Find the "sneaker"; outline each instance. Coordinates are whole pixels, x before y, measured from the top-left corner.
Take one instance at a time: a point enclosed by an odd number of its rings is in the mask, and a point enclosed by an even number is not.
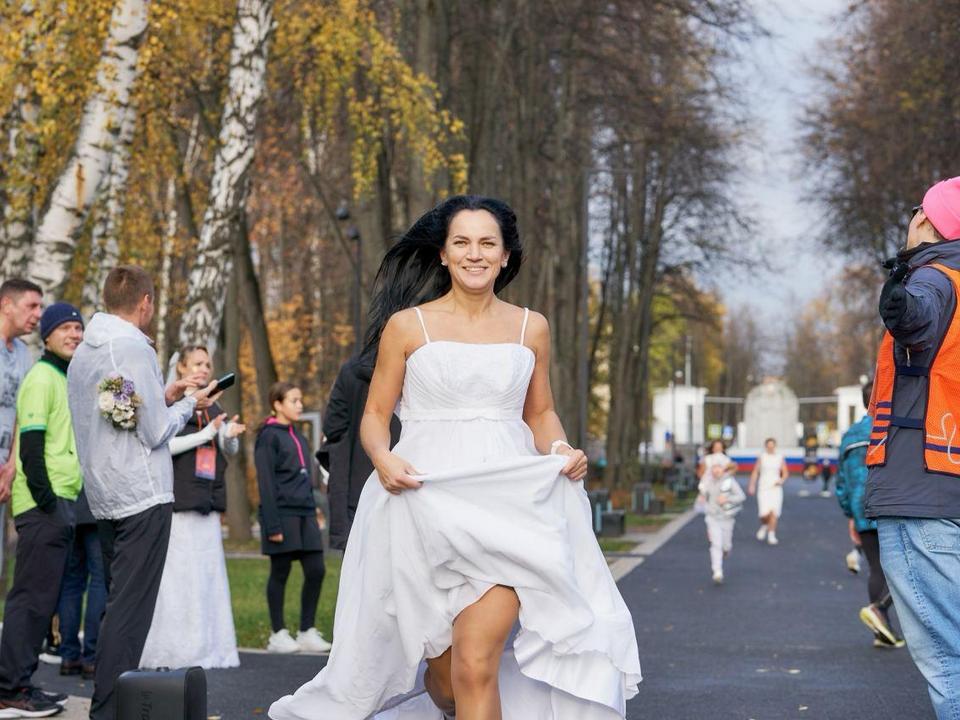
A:
[[[291,636],[288,630],[284,628],[272,634],[268,640],[267,651],[273,653],[280,653],[287,654],[300,652],[300,645]]]
[[[830,498],[832,495],[831,491],[827,490],[823,490],[818,494],[823,498]]]
[[[859,613],[859,617],[864,624],[878,637],[884,639],[890,646],[895,646],[898,640],[890,628],[882,614],[873,603],[862,608]]]
[[[724,576],[722,572],[718,571],[718,572],[713,573],[712,579],[715,584],[722,584],[724,580]]]
[[[854,547],[845,557],[847,569],[854,574],[859,574],[860,570],[860,556],[858,550]]]
[[[899,637],[894,643],[890,643],[886,638],[878,634],[875,634],[873,643],[873,647],[880,649],[895,649],[905,647],[905,641]]]
[[[316,628],[314,627],[304,631],[297,632],[296,642],[302,652],[325,653],[330,651],[332,647],[331,643],[325,640]]]
[[[49,700],[34,692],[35,688],[23,688],[13,696],[0,697],[0,718],[34,718],[49,717],[60,713],[63,708],[58,704]]]
[[[79,660],[73,660],[63,659],[59,668],[59,674],[62,676],[70,676],[81,675],[83,670],[83,663]]]
[[[756,534],[757,540],[762,542],[766,539],[767,535],[768,529],[766,525],[761,525]]]
[[[61,707],[65,706],[68,700],[68,695],[62,693],[58,693],[45,691],[38,687],[34,687],[30,688],[31,696],[35,698],[45,699],[58,705]]]
[[[779,541],[778,540],[775,532],[771,531],[767,537],[767,543],[770,545],[777,545]]]

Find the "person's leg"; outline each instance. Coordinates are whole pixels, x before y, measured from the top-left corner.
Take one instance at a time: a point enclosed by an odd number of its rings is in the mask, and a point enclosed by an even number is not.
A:
[[[456,702],[456,715],[459,720],[501,720],[501,710],[498,682],[499,663],[507,637],[518,617],[519,600],[514,590],[508,587],[496,586],[487,592],[480,600],[464,609],[454,622],[452,643],[451,674],[453,692]]]
[[[722,522],[722,548],[725,555],[732,550],[733,534],[735,523],[735,518],[724,518]]]
[[[861,546],[863,553],[867,560],[869,569],[868,588],[868,595],[871,603],[880,607],[881,602],[890,597],[880,558],[880,548],[877,530],[866,530],[859,533],[861,540]]]
[[[110,523],[113,529],[104,554],[111,557],[109,568],[110,583],[106,609],[98,641],[94,690],[90,714],[91,720],[114,720],[116,713],[114,687],[120,674],[138,667],[152,620],[167,551],[172,513],[172,503],[152,507],[140,513]]]
[[[84,639],[82,653],[82,662],[87,665],[92,665],[95,660],[101,623],[107,600],[107,591],[99,532],[96,526],[89,525],[84,527],[84,539],[89,577],[88,581],[86,607],[84,614]]]
[[[424,683],[426,691],[436,706],[444,713],[452,715],[456,712],[451,671],[452,646],[438,657],[427,659],[427,669],[424,675]]]
[[[10,695],[30,685],[30,679],[38,665],[40,651],[58,602],[61,582],[72,540],[72,527],[65,511],[59,504],[66,501],[58,501],[58,510],[48,514],[37,508],[23,513],[15,519],[18,538],[13,584],[5,600],[3,630],[0,634],[0,694]]]
[[[960,524],[954,519],[880,518],[878,525],[881,561],[887,582],[897,608],[899,618],[912,658],[928,683],[928,691],[938,719],[960,718],[960,585],[955,581],[960,575]]]
[[[268,579],[266,591],[268,606],[272,629],[275,634],[285,627],[284,616],[284,598],[286,585],[292,565],[292,553],[283,553],[270,556],[270,573]]]
[[[303,552],[300,561],[304,576],[301,597],[300,631],[305,631],[315,626],[316,614],[325,571],[324,557],[321,551],[315,552]]]
[[[86,553],[82,535],[84,530],[78,528],[72,543],[60,593],[57,610],[60,619],[61,653],[62,663],[60,667],[61,674],[70,674],[75,666],[76,675],[80,672],[81,649],[79,637],[87,572]]]
[[[723,534],[721,521],[717,518],[707,515],[705,519],[708,537],[710,544],[709,552],[711,567],[711,571],[714,576],[722,575],[723,547]]]

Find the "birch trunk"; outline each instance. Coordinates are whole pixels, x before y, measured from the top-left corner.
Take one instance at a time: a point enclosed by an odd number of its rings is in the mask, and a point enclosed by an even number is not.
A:
[[[124,124],[123,119],[130,105],[131,93],[138,74],[137,62],[140,45],[146,33],[149,0],[120,0],[112,12],[108,34],[98,66],[96,88],[86,105],[74,151],[52,194],[50,204],[37,230],[33,253],[28,274],[55,298],[61,297],[75,250],[77,237],[109,167],[112,152]]]
[[[112,148],[104,182],[103,201],[92,230],[90,260],[82,294],[82,314],[89,318],[93,313],[102,309],[101,293],[107,274],[118,263],[120,254],[119,230],[125,206],[126,195],[125,190],[129,173],[130,150],[136,125],[137,115],[132,103],[122,110],[119,133]]]
[[[6,157],[0,169],[0,206],[2,210],[0,217],[0,276],[7,278],[24,274],[29,263],[36,217],[36,191],[33,179],[40,152],[40,145],[35,124],[38,117],[40,100],[37,94],[22,84],[16,87],[13,105],[2,120]],[[23,2],[20,7],[23,29],[20,40],[20,54],[18,74],[28,76],[34,69],[33,57],[36,39],[44,30],[34,2]]]
[[[224,286],[232,273],[235,238],[239,216],[244,207],[248,191],[248,174],[254,158],[256,126],[260,104],[265,93],[268,41],[272,26],[273,0],[239,0],[237,17],[233,31],[228,87],[219,136],[219,145],[195,263],[190,273],[188,295],[180,330],[180,343],[201,342],[212,350],[217,345],[225,301]]]

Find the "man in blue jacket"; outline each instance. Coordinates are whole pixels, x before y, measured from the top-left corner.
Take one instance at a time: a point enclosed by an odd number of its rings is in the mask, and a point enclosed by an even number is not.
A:
[[[867,457],[869,469],[865,515],[878,520],[881,560],[911,656],[928,683],[928,690],[938,718],[960,718],[960,449],[952,444],[957,441],[960,393],[952,389],[960,356],[960,315],[956,314],[960,261],[960,176],[931,186],[910,221],[905,248],[896,256],[894,268],[881,293],[878,309],[889,334],[883,338],[875,374],[871,410],[877,409]]]
[[[875,635],[874,646],[879,648],[890,647],[901,647],[905,644],[893,631],[889,621],[888,612],[892,600],[880,561],[880,549],[877,528],[877,521],[866,517],[864,503],[868,472],[866,457],[873,420],[867,413],[861,420],[850,427],[843,436],[839,449],[838,466],[835,488],[836,496],[845,515],[849,520],[849,533],[854,544],[862,549],[869,566],[868,591],[870,603],[860,610],[860,618]],[[868,406],[873,386],[872,381],[863,386],[863,403]]]

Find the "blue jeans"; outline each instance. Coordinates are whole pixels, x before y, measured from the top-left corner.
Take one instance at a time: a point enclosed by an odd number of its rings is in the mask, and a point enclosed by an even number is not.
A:
[[[960,580],[960,520],[892,517],[879,519],[878,528],[882,564],[911,656],[928,683],[928,690],[938,720],[960,720]]]
[[[62,639],[61,646],[61,655],[64,660],[74,661],[79,660],[89,665],[94,663],[101,619],[105,609],[107,595],[101,547],[96,525],[77,525],[73,544],[61,588],[58,609]],[[82,650],[79,640],[80,619],[83,619],[84,637]],[[86,591],[87,597],[86,612],[83,614],[83,596]]]

